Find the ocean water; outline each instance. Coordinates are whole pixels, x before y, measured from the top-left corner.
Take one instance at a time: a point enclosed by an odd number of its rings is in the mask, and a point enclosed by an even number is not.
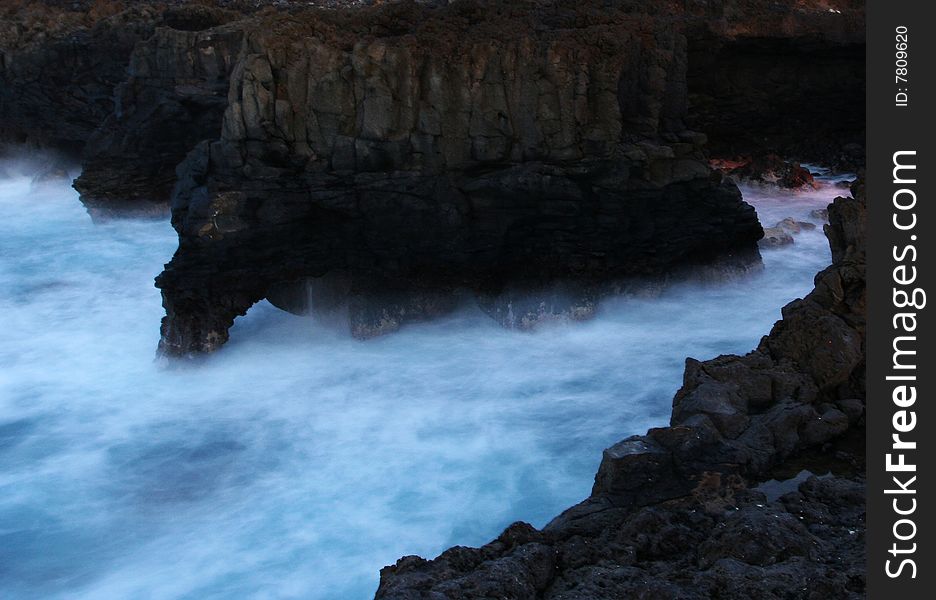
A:
[[[352,340],[342,326],[287,314],[261,302],[235,324],[229,344],[199,365],[173,369],[153,359],[162,309],[153,281],[175,248],[176,236],[166,221],[125,221],[93,226],[67,182],[35,183],[9,165],[0,187],[0,598],[164,599],[267,598],[355,599],[373,597],[380,568],[409,553],[433,557],[450,545],[483,545],[516,519],[539,526],[589,494],[602,449],[627,436],[667,422],[673,394],[680,385],[684,359],[750,351],[778,317],[781,305],[811,290],[813,275],[831,259],[821,228],[798,235],[794,246],[764,252],[764,270],[749,277],[717,285],[677,285],[656,296],[606,300],[596,318],[585,323],[551,325],[531,334],[503,330],[474,307],[367,342]],[[820,190],[799,193],[747,188],[744,193],[768,226],[787,216],[820,223],[808,214],[844,192],[827,176]]]

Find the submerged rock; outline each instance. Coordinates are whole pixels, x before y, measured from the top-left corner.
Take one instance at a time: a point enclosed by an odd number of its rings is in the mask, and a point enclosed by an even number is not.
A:
[[[787,231],[777,226],[764,229],[764,237],[758,243],[761,248],[766,249],[771,249],[793,244],[794,240],[793,236]]]
[[[805,230],[812,230],[816,229],[816,224],[806,221],[797,221],[791,217],[787,217],[774,225],[764,229],[764,236],[758,243],[762,249],[771,249],[793,244],[794,242],[794,234],[798,234]]]
[[[791,217],[788,217],[783,219],[774,225],[775,228],[778,228],[793,234],[797,234],[803,231],[807,231],[816,229],[816,224],[806,221],[798,221]]]

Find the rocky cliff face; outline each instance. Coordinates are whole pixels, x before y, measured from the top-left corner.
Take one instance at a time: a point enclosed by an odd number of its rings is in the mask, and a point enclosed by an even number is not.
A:
[[[752,210],[741,202],[737,189],[712,176],[700,151],[705,136],[684,130],[686,39],[667,20],[579,5],[549,12],[465,2],[438,9],[402,4],[349,23],[274,18],[248,35],[232,83],[220,140],[200,145],[182,165],[173,203],[173,224],[180,233],[180,249],[158,280],[166,308],[161,348],[172,355],[212,350],[225,340],[233,319],[262,297],[282,298],[284,288],[337,272],[347,284],[354,332],[364,335],[389,330],[447,304],[453,290],[464,287],[496,300],[505,285],[522,281],[533,289],[563,277],[589,282],[653,273],[727,254],[755,256],[754,243],[762,235]]]
[[[861,162],[863,104],[847,91],[863,87],[863,3],[858,0],[832,0],[820,2],[777,2],[766,0],[722,0],[661,2],[631,1],[607,5],[556,2],[506,3],[487,1],[425,2],[415,11],[410,3],[368,9],[369,0],[303,0],[268,2],[261,0],[221,0],[191,3],[174,0],[146,0],[130,3],[119,0],[12,0],[4,5],[0,36],[0,115],[0,142],[31,143],[63,149],[77,156],[84,151],[84,175],[77,184],[93,213],[130,214],[155,210],[167,201],[174,178],[173,168],[198,141],[218,138],[228,76],[239,50],[229,23],[240,20],[244,29],[261,29],[269,12],[284,11],[296,23],[320,20],[319,36],[344,31],[344,44],[353,36],[387,35],[417,29],[425,11],[448,12],[448,30],[456,36],[498,21],[506,28],[520,11],[533,16],[540,31],[555,27],[583,29],[582,24],[623,15],[669,21],[670,28],[686,34],[668,61],[686,73],[666,70],[632,81],[616,94],[633,94],[622,113],[627,122],[684,119],[689,128],[709,134],[712,152],[720,156],[770,152],[852,168]],[[554,155],[575,154],[568,142],[569,129],[549,131],[556,117],[546,116],[544,135],[550,136]],[[506,149],[489,146],[477,128],[499,125],[475,123],[474,141],[465,151],[478,157],[502,155]],[[666,85],[666,107],[661,108],[634,95],[641,86]],[[607,140],[593,129],[585,134],[589,152]],[[645,60],[646,54],[620,56],[624,68]],[[510,151],[522,153],[540,141],[528,138]],[[312,7],[338,8],[334,11],[307,16]],[[360,160],[386,160],[382,154]],[[601,39],[601,44],[618,44],[618,40]],[[304,35],[302,27],[285,35]]]
[[[734,186],[710,171],[704,153],[778,152],[854,166],[862,148],[847,147],[863,118],[863,4],[852,0],[795,1],[747,0],[580,2],[405,2],[352,11],[312,12],[278,1],[284,10],[254,12],[263,1],[205,3],[25,0],[5,5],[0,30],[0,140],[48,145],[84,155],[85,170],[76,185],[95,215],[153,212],[172,195],[172,221],[180,236],[179,249],[158,280],[166,310],[160,348],[171,355],[212,351],[224,342],[233,319],[263,297],[293,311],[348,303],[353,332],[366,338],[451,308],[457,288],[468,288],[491,314],[508,323],[537,319],[513,300],[559,282],[581,295],[546,311],[582,314],[617,278],[653,274],[726,256],[742,263],[755,259],[760,226]],[[684,385],[675,397],[671,425],[621,442],[605,452],[591,497],[539,531],[519,523],[483,549],[451,548],[433,562],[408,556],[382,572],[380,598],[702,598],[859,597],[863,590],[863,483],[859,458],[839,441],[861,432],[864,406],[864,197],[858,188],[853,199],[838,199],[829,211],[834,265],[818,275],[814,293],[784,308],[784,318],[751,354],[687,362]],[[839,457],[834,477],[810,479],[784,496],[766,492],[760,481],[810,467],[817,448]]]
[[[258,11],[264,2],[181,3],[172,0],[72,2],[22,0],[11,6],[2,34],[1,138],[56,146],[83,154],[84,171],[75,184],[94,217],[159,213],[173,194],[173,222],[180,234],[180,248],[159,281],[167,311],[160,348],[173,355],[212,350],[225,340],[232,319],[262,297],[293,310],[309,308],[309,288],[325,287],[351,306],[353,333],[370,336],[451,307],[453,290],[464,286],[478,295],[484,308],[504,322],[528,323],[539,318],[514,302],[529,289],[540,293],[555,280],[572,280],[582,296],[545,312],[587,314],[609,279],[660,272],[721,256],[754,258],[759,228],[730,183],[721,183],[704,162],[704,136],[690,131],[686,123],[712,131],[719,152],[736,152],[737,131],[775,132],[797,140],[831,111],[860,113],[853,96],[836,92],[852,76],[863,29],[861,3],[838,0],[823,3],[732,0],[677,2],[406,2],[324,11],[291,1]],[[781,115],[783,124],[762,122],[764,113]],[[787,136],[790,115],[797,115],[795,131]]]
[[[75,185],[93,218],[167,213],[177,165],[197,142],[217,135],[227,103],[228,76],[240,50],[242,31],[234,22],[244,17],[244,13],[207,6],[151,0],[131,4],[115,1],[57,3],[50,0],[17,3],[8,8],[0,33],[0,114],[5,115],[0,128],[0,141],[56,149],[82,162],[83,170]]]
[[[40,2],[12,2],[2,9],[4,14],[0,24],[0,141],[49,146],[79,155],[88,138],[114,109],[113,89],[125,79],[128,58],[136,43],[152,35],[157,14],[150,6],[130,7],[81,7],[77,9]]]
[[[481,548],[452,548],[432,561],[407,556],[382,571],[378,599],[405,599],[502,597],[562,599],[581,598],[861,598],[864,592],[864,516],[863,443],[865,327],[865,202],[862,189],[855,187],[855,198],[838,198],[830,207],[827,233],[833,253],[833,265],[817,275],[814,291],[783,308],[783,317],[754,351],[744,356],[722,356],[702,363],[688,358],[683,385],[674,398],[671,425],[623,440],[605,451],[590,498],[554,519],[541,532],[524,523],[513,524],[496,540]],[[769,478],[786,479],[805,469],[834,474],[779,486],[762,484]],[[853,448],[841,440],[854,439]]]
[[[687,123],[709,135],[711,154],[724,157],[776,154],[854,171],[863,161],[865,52],[863,2],[819,3],[810,11],[807,3],[784,5],[773,3],[762,5],[759,19],[737,18],[744,13],[726,3],[712,10],[719,16],[701,23],[690,34],[688,79],[690,105]]]
[[[865,61],[863,42],[841,45],[813,42],[760,39],[711,44],[699,41],[692,51],[690,82],[692,104],[690,124],[711,135],[713,153],[726,156],[774,153],[852,170],[863,161],[864,129],[864,107],[851,96],[863,94]]]
[[[176,10],[166,11],[151,37],[137,43],[130,57],[126,79],[114,90],[114,109],[89,137],[83,152],[82,172],[74,185],[94,217],[127,216],[162,212],[168,215],[168,203],[175,180],[175,168],[189,150],[202,140],[216,136],[226,107],[230,73],[240,52],[243,34],[238,14],[217,10]]]

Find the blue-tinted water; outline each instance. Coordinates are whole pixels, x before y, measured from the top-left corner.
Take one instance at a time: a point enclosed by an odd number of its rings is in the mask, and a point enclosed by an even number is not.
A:
[[[680,384],[684,358],[749,351],[779,316],[780,306],[811,289],[813,274],[830,260],[821,231],[801,233],[793,247],[764,253],[765,271],[746,279],[717,286],[677,286],[659,296],[606,301],[598,318],[585,323],[551,326],[532,334],[504,331],[474,308],[364,343],[350,339],[343,327],[279,312],[264,302],[235,324],[230,344],[197,368],[168,369],[153,360],[162,308],[152,280],[174,251],[176,237],[167,223],[150,221],[92,225],[66,182],[32,186],[28,176],[13,175],[0,182],[0,598],[368,598],[376,588],[378,569],[409,553],[432,557],[451,544],[482,545],[515,519],[541,526],[557,513],[588,495],[603,448],[624,437],[667,422],[673,394]],[[830,187],[800,194],[746,190],[768,224],[787,216],[803,218],[841,192]]]

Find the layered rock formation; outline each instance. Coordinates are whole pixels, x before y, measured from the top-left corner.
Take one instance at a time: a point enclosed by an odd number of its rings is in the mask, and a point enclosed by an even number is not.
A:
[[[217,135],[227,103],[229,76],[240,50],[243,34],[239,14],[221,10],[189,7],[166,10],[151,37],[138,43],[131,54],[126,79],[114,91],[114,109],[88,139],[83,152],[83,171],[74,184],[93,216],[132,216],[137,214],[168,213],[168,203],[175,180],[175,169],[186,153],[200,141]]]
[[[81,159],[83,170],[75,185],[93,218],[167,213],[177,165],[198,141],[217,135],[227,102],[228,77],[240,49],[242,33],[234,22],[245,16],[240,12],[200,5],[152,1],[128,4],[120,2],[68,3],[60,7],[54,2],[21,2],[19,9],[9,8],[0,37],[0,76],[4,84],[0,92],[0,114],[5,115],[0,130],[0,141],[20,143],[63,151],[70,159]]]
[[[490,597],[565,599],[636,598],[722,599],[773,598],[861,598],[864,591],[864,539],[863,420],[865,396],[865,202],[862,189],[855,187],[854,198],[837,198],[830,208],[827,230],[834,264],[817,275],[813,292],[783,308],[783,317],[753,352],[743,356],[723,356],[703,362],[688,359],[682,387],[674,398],[671,425],[623,440],[605,451],[590,498],[554,519],[541,532],[524,523],[513,524],[496,540],[481,548],[452,548],[432,561],[407,556],[383,570],[377,597],[384,600],[451,599]],[[834,473],[824,478],[810,477],[782,495],[759,483],[774,476],[784,480],[802,469]]]
[[[561,3],[543,12],[524,6],[464,2],[440,10],[404,4],[350,22],[274,18],[248,35],[234,75],[220,140],[199,145],[181,167],[173,205],[173,224],[180,233],[180,248],[158,281],[167,311],[160,349],[171,354],[211,351],[224,341],[233,319],[263,297],[283,298],[283,287],[338,272],[347,283],[355,331],[367,335],[396,328],[403,321],[437,311],[456,288],[464,287],[494,299],[508,283],[537,289],[556,279],[574,279],[584,288],[618,277],[659,273],[680,264],[703,262],[729,253],[757,257],[753,245],[762,233],[751,208],[742,203],[736,188],[713,177],[700,150],[705,137],[684,129],[686,40],[668,20]]]
[[[157,14],[149,4],[131,7],[113,6],[84,7],[75,10],[49,2],[13,2],[4,5],[0,27],[0,141],[51,147],[78,155],[95,129],[114,111],[113,89],[126,78],[127,61],[136,43],[151,36],[154,32]]]
[[[347,8],[342,17],[328,16],[331,29],[365,34],[406,30],[419,20],[420,11],[390,7],[366,8],[370,0],[211,0],[195,3],[178,0],[12,0],[4,5],[0,31],[0,142],[29,142],[80,154],[87,148],[84,176],[78,184],[84,201],[95,207],[127,207],[125,213],[134,214],[148,202],[166,203],[173,176],[170,163],[177,164],[198,140],[218,138],[227,73],[238,52],[228,30],[213,36],[207,30],[240,19],[248,30],[264,26],[256,17],[257,9],[284,11],[299,21],[322,18],[308,14],[314,7]],[[686,34],[686,55],[679,60],[687,70],[685,86],[667,84],[675,106],[688,94],[687,126],[710,134],[712,153],[719,156],[771,152],[853,169],[862,159],[863,105],[851,91],[862,88],[864,72],[863,3],[856,0],[805,2],[761,0],[717,0],[665,3],[637,1],[606,4],[550,2],[504,3],[461,0],[446,9],[444,1],[420,3],[441,6],[456,19],[483,20],[518,10],[537,15],[539,29],[568,26],[570,17],[584,23],[601,13],[641,14],[671,21],[670,26]]]
[[[264,1],[207,3],[25,0],[5,5],[0,30],[0,141],[28,142],[83,155],[85,170],[76,185],[95,216],[158,212],[170,197],[180,247],[158,281],[167,313],[162,326],[161,351],[175,355],[212,351],[224,342],[233,319],[263,297],[293,311],[349,305],[354,334],[365,338],[450,309],[459,288],[469,288],[496,319],[522,325],[537,317],[514,300],[532,290],[575,289],[580,297],[550,303],[546,311],[586,315],[611,281],[727,257],[743,262],[755,258],[760,226],[734,186],[709,169],[705,153],[727,156],[778,153],[852,168],[862,155],[864,49],[862,4],[851,0],[797,1],[750,0],[578,2],[406,2],[352,11],[308,12],[281,1],[284,11],[255,11]],[[863,487],[860,464],[837,465],[833,478],[813,478],[779,499],[757,483],[810,467],[816,449],[858,462],[840,440],[861,433],[864,403],[864,198],[855,189],[857,200],[839,199],[829,212],[834,265],[818,275],[814,293],[784,308],[784,318],[751,354],[687,362],[684,385],[675,398],[671,425],[623,441],[605,452],[591,497],[539,531],[519,523],[482,549],[454,548],[433,561],[408,556],[382,572],[380,598],[848,598],[863,592]]]
[[[731,186],[717,181],[703,161],[703,136],[687,130],[687,123],[713,133],[717,152],[736,151],[725,142],[781,132],[797,141],[819,124],[851,122],[826,116],[864,113],[843,89],[853,80],[863,33],[861,4],[844,0],[820,3],[725,0],[706,2],[509,2],[471,0],[362,6],[360,2],[280,2],[258,13],[264,2],[89,1],[21,0],[10,6],[0,38],[3,53],[0,139],[46,144],[83,154],[84,171],[75,184],[94,217],[160,213],[177,181],[175,166],[189,151],[174,198],[174,224],[180,233],[180,249],[160,280],[167,311],[161,348],[172,355],[211,350],[223,342],[232,319],[264,296],[290,310],[310,304],[302,290],[342,282],[328,294],[341,295],[352,308],[352,330],[365,337],[451,307],[451,290],[464,286],[478,294],[486,310],[504,322],[526,323],[538,316],[516,306],[527,289],[548,295],[551,282],[570,279],[583,295],[546,312],[588,313],[608,279],[662,272],[681,264],[753,252],[757,226]],[[307,8],[319,5],[355,7],[326,11]]]

